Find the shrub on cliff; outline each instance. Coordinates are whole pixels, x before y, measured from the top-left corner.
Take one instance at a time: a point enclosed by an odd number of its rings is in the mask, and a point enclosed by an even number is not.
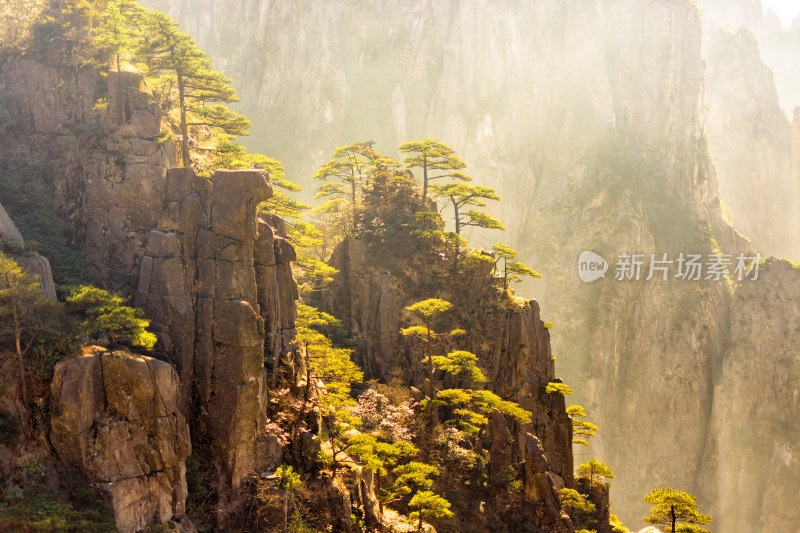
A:
[[[73,310],[82,316],[81,328],[86,336],[96,342],[112,346],[120,342],[127,342],[134,346],[150,349],[156,344],[157,337],[145,329],[149,326],[149,320],[142,318],[144,314],[142,310],[124,305],[125,299],[118,295],[95,287],[87,286],[81,286],[73,291],[67,300]]]

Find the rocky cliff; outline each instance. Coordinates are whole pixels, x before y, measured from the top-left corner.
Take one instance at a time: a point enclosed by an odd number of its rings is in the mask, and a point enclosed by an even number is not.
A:
[[[526,499],[523,515],[537,526],[571,531],[573,526],[562,524],[557,489],[574,486],[572,444],[572,421],[567,414],[564,395],[545,393],[547,383],[556,381],[554,358],[551,353],[549,331],[544,325],[537,302],[500,294],[488,269],[476,275],[453,275],[449,268],[444,278],[433,274],[437,266],[420,267],[425,256],[409,247],[401,254],[392,243],[388,248],[377,248],[366,238],[347,238],[333,253],[331,263],[338,271],[330,288],[321,295],[325,307],[344,322],[357,344],[355,357],[369,377],[389,381],[394,377],[403,377],[423,390],[429,390],[418,347],[403,340],[400,329],[409,325],[412,317],[405,307],[425,298],[444,298],[456,306],[453,326],[470,330],[466,339],[445,341],[445,349],[467,349],[475,353],[487,372],[488,388],[503,398],[515,402],[532,413],[532,423],[521,426],[509,424],[497,410],[492,417],[489,471],[496,472],[513,465],[520,465]],[[454,376],[440,370],[434,374],[433,389],[440,390],[452,385]],[[507,527],[511,522],[499,517]]]
[[[39,198],[31,205],[49,213],[56,212],[65,223],[72,247],[80,250],[90,280],[107,288],[129,293],[135,287],[144,243],[151,228],[159,218],[164,194],[165,174],[173,159],[168,148],[155,142],[161,130],[161,111],[141,89],[142,79],[140,75],[111,73],[104,79],[97,70],[88,67],[77,70],[51,63],[31,60],[11,54],[0,57],[1,104],[6,114],[3,135],[5,144],[4,159],[12,169],[22,165],[16,156],[22,149],[26,155],[23,168],[25,186],[31,191],[42,190],[49,205],[39,205],[43,200]],[[22,205],[11,216],[29,214]],[[60,231],[59,227],[51,227],[49,231]],[[123,112],[121,116],[115,111],[121,108]]]
[[[714,403],[702,469],[698,473],[700,491],[715,516],[715,528],[720,531],[748,531],[764,533],[791,529],[798,519],[798,509],[787,496],[800,490],[800,466],[797,461],[800,432],[795,417],[800,399],[800,361],[796,350],[800,339],[800,266],[773,258],[766,261],[757,281],[737,287],[730,313],[730,336],[725,357],[714,387]]]
[[[734,33],[709,27],[706,36],[706,62],[708,66],[705,96],[709,147],[714,159],[721,197],[730,209],[735,226],[751,239],[753,247],[763,253],[783,257],[800,258],[800,248],[792,230],[800,225],[800,181],[797,177],[790,119],[780,106],[772,71],[762,62],[757,41],[749,30],[742,28]]]
[[[786,122],[779,117],[774,98],[741,107],[740,101],[772,94],[769,76],[742,35],[731,39],[719,62],[703,64],[701,16],[690,3],[661,0],[581,2],[439,2],[435,4],[350,2],[308,1],[302,10],[287,2],[260,3],[242,0],[225,4],[150,0],[147,4],[168,10],[215,56],[224,70],[240,80],[239,93],[252,104],[246,111],[282,133],[255,131],[255,138],[300,180],[346,139],[372,138],[387,152],[401,141],[431,136],[454,145],[479,181],[496,187],[504,199],[494,212],[509,228],[503,239],[522,251],[522,259],[544,274],[544,280],[531,285],[554,323],[553,342],[562,373],[601,428],[596,451],[616,471],[616,510],[628,524],[641,520],[641,496],[657,485],[669,484],[700,493],[697,475],[703,461],[718,381],[729,343],[731,287],[723,281],[579,282],[575,274],[579,253],[593,249],[611,262],[620,253],[709,254],[716,250],[735,255],[748,249],[748,243],[723,219],[719,200],[727,201],[758,247],[783,244],[788,212],[772,213],[773,199],[788,210],[795,186],[786,157]],[[388,296],[392,279],[384,272],[351,282],[358,321],[373,338],[375,358],[363,361],[380,375],[387,333],[396,323],[375,318],[396,316],[400,303]],[[757,1],[734,2],[738,18],[759,16]],[[361,295],[383,288],[387,298],[369,302]],[[233,43],[228,37],[234,28],[248,37]],[[704,112],[704,82],[709,84],[709,109]],[[719,181],[712,161],[718,150]],[[706,139],[706,113],[711,137]]]
[[[172,375],[166,391],[142,378],[112,374],[104,356],[70,361],[54,384],[55,410],[70,413],[54,420],[54,447],[64,461],[79,464],[96,484],[111,493],[119,527],[126,531],[139,530],[150,521],[182,516],[186,496],[183,460],[189,452],[187,421],[194,441],[203,444],[197,449],[215,469],[220,510],[237,495],[244,473],[280,464],[280,446],[266,434],[265,409],[268,380],[292,349],[297,288],[290,272],[295,250],[284,238],[281,219],[267,215],[257,217],[257,206],[273,194],[266,172],[217,172],[211,182],[185,169],[168,169],[173,158],[170,146],[158,144],[162,112],[148,100],[139,75],[110,73],[106,79],[92,68],[76,70],[10,55],[0,58],[0,104],[11,119],[3,133],[15,146],[38,154],[26,187],[51,189],[52,205],[31,205],[55,213],[66,225],[72,246],[84,257],[89,281],[98,286],[134,295],[134,304],[143,309],[159,339],[154,353],[175,367],[153,361],[148,366]],[[165,412],[124,411],[115,407],[111,392],[116,386],[137,398],[152,393],[169,399]],[[170,431],[141,421],[171,416]],[[3,229],[15,236],[13,227],[4,215]],[[122,456],[105,457],[117,445]],[[82,412],[72,403],[84,401],[89,402]],[[99,427],[112,429],[107,437],[97,433]],[[75,398],[75,386],[85,395]]]

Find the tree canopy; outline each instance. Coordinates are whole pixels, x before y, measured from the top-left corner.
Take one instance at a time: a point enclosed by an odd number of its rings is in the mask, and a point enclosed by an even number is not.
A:
[[[191,37],[180,30],[177,23],[164,13],[156,11],[145,11],[136,23],[140,33],[134,51],[135,60],[145,65],[148,77],[155,78],[168,87],[173,86],[177,89],[182,162],[185,167],[190,166],[190,128],[204,127],[216,130],[228,135],[247,135],[250,121],[242,115],[234,112],[220,103],[230,103],[239,101],[231,85],[231,80],[213,69],[207,54],[199,48]]]
[[[587,462],[580,465],[577,469],[577,473],[576,477],[578,478],[587,480],[590,484],[601,483],[603,479],[613,479],[614,475],[609,467],[602,462],[594,458],[592,458]]]
[[[403,162],[407,168],[423,168],[423,198],[427,198],[430,181],[447,177],[465,181],[472,181],[471,177],[459,171],[467,166],[456,154],[451,147],[432,138],[427,138],[423,140],[404,143],[398,148],[400,152],[417,154],[404,158]],[[428,173],[433,171],[442,171],[435,175]]]
[[[503,261],[503,276],[504,288],[507,288],[509,281],[517,282],[522,280],[522,276],[526,276],[536,278],[541,278],[541,275],[523,263],[517,261],[518,252],[505,244],[499,243],[492,247],[498,263],[501,258]]]
[[[709,533],[706,529],[700,528],[699,525],[705,525],[711,523],[712,517],[699,513],[696,499],[693,495],[674,489],[665,487],[663,488],[655,489],[643,498],[645,502],[654,506],[651,510],[645,521],[651,524],[666,525],[670,527],[672,533],[684,532],[689,533]]]
[[[87,286],[81,286],[73,291],[67,299],[73,310],[83,314],[84,318],[81,326],[86,336],[97,341],[103,341],[106,337],[108,343],[112,346],[122,341],[128,341],[131,345],[149,349],[155,345],[157,337],[146,330],[151,322],[144,318],[143,310],[124,305],[126,300],[121,296],[95,287]]]

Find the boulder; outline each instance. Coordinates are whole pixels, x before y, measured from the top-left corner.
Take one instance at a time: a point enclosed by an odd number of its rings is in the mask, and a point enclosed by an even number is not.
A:
[[[121,351],[112,352],[96,347],[85,349],[80,356],[62,360],[56,365],[52,388],[51,442],[61,462],[78,468],[97,487],[108,495],[113,509],[118,530],[123,533],[140,531],[154,521],[163,523],[184,517],[187,490],[185,476],[185,459],[191,452],[189,426],[178,408],[179,378],[171,366],[158,360]]]
[[[0,207],[0,237],[15,241],[20,247],[24,247],[24,240],[21,234],[1,204]]]

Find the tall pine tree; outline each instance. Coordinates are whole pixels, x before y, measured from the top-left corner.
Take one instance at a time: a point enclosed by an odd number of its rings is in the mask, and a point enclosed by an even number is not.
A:
[[[231,80],[211,68],[211,62],[204,51],[198,48],[191,37],[179,30],[177,23],[163,12],[145,12],[141,19],[141,40],[136,50],[136,58],[147,67],[149,77],[173,77],[177,86],[183,167],[191,166],[189,135],[189,127],[207,126],[229,135],[247,135],[250,122],[247,118],[220,104],[210,105],[215,102],[229,103],[238,101],[235,91],[230,85]]]

